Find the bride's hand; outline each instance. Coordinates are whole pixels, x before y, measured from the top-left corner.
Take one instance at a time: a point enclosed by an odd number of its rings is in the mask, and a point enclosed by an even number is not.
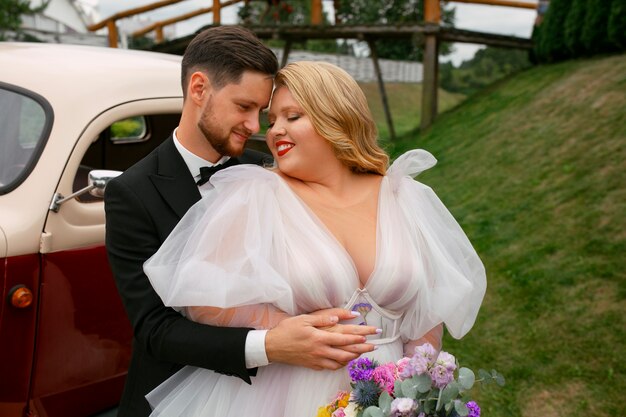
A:
[[[279,362],[316,369],[338,369],[344,366],[350,361],[357,358],[363,353],[374,350],[374,345],[366,343],[365,335],[376,333],[376,328],[370,326],[344,325],[337,324],[339,320],[347,320],[356,317],[348,311],[341,309],[329,309],[314,314],[302,315],[285,319],[276,326],[268,331],[265,341],[266,352],[269,362]]]

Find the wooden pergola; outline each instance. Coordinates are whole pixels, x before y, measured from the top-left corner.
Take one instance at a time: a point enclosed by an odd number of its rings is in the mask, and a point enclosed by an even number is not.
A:
[[[419,38],[424,45],[423,68],[422,110],[420,128],[425,130],[432,124],[437,114],[438,102],[437,94],[438,86],[438,59],[439,43],[443,41],[448,42],[474,43],[491,46],[524,49],[532,49],[532,43],[530,39],[463,30],[441,26],[441,8],[439,0],[424,0],[424,23],[396,25],[322,25],[322,0],[311,0],[311,26],[269,26],[251,25],[247,26],[262,39],[278,39],[286,41],[282,57],[282,66],[286,65],[293,42],[311,39],[355,39],[367,42],[370,50],[391,138],[395,138],[395,134],[375,45],[375,40],[388,38],[403,39]],[[158,51],[178,54],[182,54],[193,35],[166,42],[163,41],[163,27],[207,13],[213,13],[213,25],[220,25],[222,8],[239,3],[248,3],[252,0],[207,0],[212,6],[154,23],[133,33],[134,38],[155,31],[157,43],[153,49]],[[109,45],[116,48],[118,36],[116,22],[121,19],[178,3],[185,0],[164,0],[118,13],[88,28],[93,31],[108,27]],[[536,9],[537,3],[513,0],[451,0],[451,2],[489,5],[530,9]],[[335,7],[338,0],[333,0]]]

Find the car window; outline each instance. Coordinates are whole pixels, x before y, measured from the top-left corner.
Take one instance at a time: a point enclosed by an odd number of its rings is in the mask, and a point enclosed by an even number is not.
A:
[[[32,169],[47,139],[52,123],[52,112],[48,103],[41,97],[35,94],[19,88],[0,84],[0,194],[5,194],[12,190],[24,180]]]
[[[88,172],[94,169],[100,169],[124,171],[144,157],[170,136],[180,120],[180,113],[146,114],[138,116],[134,116],[116,121],[99,134],[98,138],[92,143],[83,156],[73,181],[73,192],[78,191],[87,185]],[[78,197],[78,201],[85,202],[102,201],[87,193]]]
[[[111,134],[111,141],[116,144],[140,142],[145,141],[149,139],[146,116],[137,116],[115,122],[110,126]]]

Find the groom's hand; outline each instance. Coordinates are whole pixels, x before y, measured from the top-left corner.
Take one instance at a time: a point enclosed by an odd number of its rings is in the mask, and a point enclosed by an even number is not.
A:
[[[338,325],[339,320],[348,320],[354,318],[350,311],[339,309],[330,309],[308,315],[302,315],[285,319],[267,333],[265,341],[266,352],[269,362],[277,362],[306,367],[317,370],[324,369],[336,370],[346,365],[349,361],[357,358],[363,353],[374,350],[374,345],[365,343],[365,336],[376,333],[376,327],[366,326]]]

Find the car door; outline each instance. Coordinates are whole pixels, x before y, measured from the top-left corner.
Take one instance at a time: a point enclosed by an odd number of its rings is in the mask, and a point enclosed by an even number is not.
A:
[[[93,414],[116,405],[120,398],[130,357],[132,331],[115,286],[104,248],[104,204],[102,199],[85,194],[61,203],[57,211],[49,210],[41,238],[41,281],[34,367],[32,379],[31,406],[46,416],[80,417]],[[180,116],[181,98],[169,98],[131,102],[112,108],[99,115],[84,129],[67,161],[55,193],[62,196],[68,196],[86,186],[86,176],[90,169],[110,169],[122,171],[146,155],[168,136],[177,124]],[[120,137],[115,131],[116,126],[127,124],[129,120],[141,124],[131,137]]]

